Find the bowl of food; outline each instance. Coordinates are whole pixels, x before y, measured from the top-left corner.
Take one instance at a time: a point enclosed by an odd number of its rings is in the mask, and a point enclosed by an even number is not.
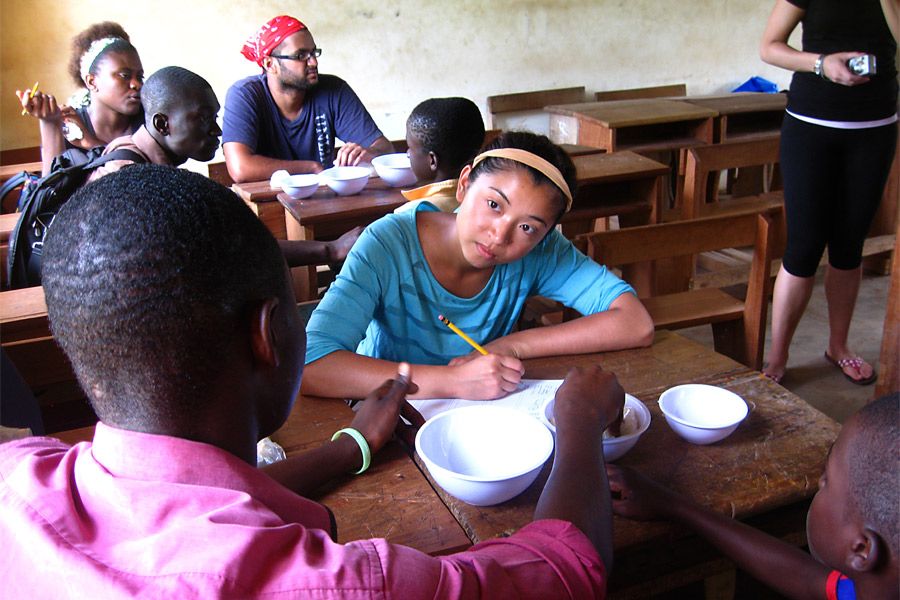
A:
[[[280,186],[284,192],[288,194],[291,198],[298,199],[306,198],[312,195],[318,188],[320,183],[318,175],[314,174],[298,174],[281,178],[279,182]]]
[[[522,493],[535,479],[552,452],[554,444],[549,430],[537,419],[523,412],[503,407],[479,406],[453,409],[432,417],[418,431],[415,440],[416,451],[436,483],[448,493],[463,501],[476,506],[487,506],[502,503]]]
[[[416,177],[412,170],[409,156],[405,153],[394,153],[378,156],[372,159],[372,164],[379,177],[393,187],[409,186],[416,182]]]
[[[729,436],[746,417],[749,411],[746,402],[738,395],[728,390],[716,386],[699,384],[678,385],[661,393],[658,404],[668,424],[679,436],[692,443],[700,445],[712,444]]]
[[[371,171],[369,168],[360,166],[341,166],[327,169],[319,173],[319,179],[323,182],[338,195],[353,195],[359,193],[367,184]]]
[[[623,421],[621,425],[619,436],[614,436],[608,429],[603,432],[603,442],[604,461],[613,461],[621,457],[633,448],[641,436],[649,427],[651,420],[651,415],[645,404],[633,396],[626,394]],[[556,433],[554,411],[555,400],[550,400],[541,411],[542,422],[552,433],[555,439]]]

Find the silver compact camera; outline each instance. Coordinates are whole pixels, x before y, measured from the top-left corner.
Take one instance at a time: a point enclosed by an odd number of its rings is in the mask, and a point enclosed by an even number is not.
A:
[[[875,74],[877,70],[876,56],[869,54],[853,58],[847,61],[847,65],[849,69],[854,75],[861,76],[867,76]]]

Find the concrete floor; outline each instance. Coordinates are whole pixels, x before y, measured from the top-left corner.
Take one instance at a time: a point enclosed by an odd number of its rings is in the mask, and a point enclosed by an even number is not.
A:
[[[814,291],[809,305],[799,325],[791,346],[788,367],[782,385],[837,421],[842,423],[863,405],[873,399],[874,385],[861,386],[850,383],[838,368],[825,361],[823,355],[827,346],[829,333],[827,309],[824,293],[824,266],[817,273]],[[850,347],[877,369],[880,352],[890,277],[864,273],[850,332]],[[712,348],[712,334],[709,325],[677,331],[682,335]],[[771,308],[770,304],[766,345],[767,353],[771,342]]]

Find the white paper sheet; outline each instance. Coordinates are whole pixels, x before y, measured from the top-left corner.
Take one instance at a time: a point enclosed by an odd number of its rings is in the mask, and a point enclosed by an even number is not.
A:
[[[478,401],[458,399],[412,399],[408,402],[421,413],[426,420],[442,412],[456,408],[463,407],[503,406],[519,410],[539,419],[544,406],[555,397],[555,393],[562,383],[563,379],[551,380],[526,380],[520,382],[516,391],[500,399],[488,401]]]

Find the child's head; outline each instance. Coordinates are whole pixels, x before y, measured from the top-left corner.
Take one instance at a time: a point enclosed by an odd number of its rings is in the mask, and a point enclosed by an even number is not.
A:
[[[437,179],[451,179],[457,177],[464,166],[472,160],[483,144],[485,131],[480,111],[472,101],[461,97],[427,99],[416,106],[407,120],[407,145],[413,171],[420,182],[433,181]]]
[[[137,51],[129,40],[129,36],[119,24],[107,21],[93,25],[75,37],[72,43],[72,52],[69,65],[69,73],[80,89],[85,87],[89,94],[86,98],[87,103],[98,101],[123,114],[136,115],[141,111],[140,92],[143,81],[143,68]]]
[[[460,203],[457,218],[457,228],[463,252],[469,263],[478,268],[513,262],[523,257],[547,235],[570,206],[576,183],[575,167],[567,154],[546,137],[526,132],[507,132],[495,139],[474,161],[472,166],[463,168],[457,190],[457,199]]]
[[[871,573],[895,569],[900,555],[900,501],[900,466],[900,396],[895,393],[881,398],[867,405],[847,421],[829,453],[824,472],[819,482],[819,490],[812,502],[807,521],[807,531],[810,550],[821,562],[848,575],[851,579]]]
[[[79,189],[61,209],[45,242],[42,270],[49,317],[55,337],[69,359],[98,416],[106,423],[121,428],[163,431],[201,425],[198,417],[223,408],[215,392],[231,374],[238,378],[250,356],[244,344],[252,335],[255,312],[271,298],[279,300],[271,309],[271,326],[279,335],[284,366],[271,369],[275,387],[262,387],[246,393],[259,405],[262,429],[278,428],[299,388],[305,337],[280,249],[262,222],[227,188],[188,170],[156,165],[135,165],[117,171]],[[233,383],[241,388],[247,381]]]
[[[216,122],[220,106],[215,94],[206,80],[193,72],[180,67],[170,66],[159,70],[148,78],[142,94],[146,128],[167,152],[175,164],[180,164],[189,158],[203,162],[212,159],[218,147],[221,130]]]

